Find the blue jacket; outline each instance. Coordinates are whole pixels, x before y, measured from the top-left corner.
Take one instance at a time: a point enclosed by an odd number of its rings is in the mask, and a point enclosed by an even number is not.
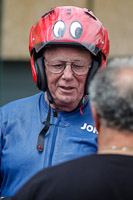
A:
[[[40,170],[44,168],[64,162],[73,159],[86,155],[96,153],[97,149],[97,132],[94,126],[94,123],[91,112],[88,97],[86,100],[82,110],[83,113],[80,112],[80,108],[78,108],[72,112],[67,112],[63,111],[59,112],[56,118],[53,114],[54,110],[51,108],[50,128],[45,136],[44,143],[44,152],[39,152],[36,147],[39,133],[43,129],[44,125],[43,123],[46,119],[48,112],[49,107],[45,100],[43,91],[40,93],[33,96],[12,102],[4,106],[0,110],[0,157],[1,167],[0,172],[1,196],[13,196],[24,183],[28,180],[36,173]]]

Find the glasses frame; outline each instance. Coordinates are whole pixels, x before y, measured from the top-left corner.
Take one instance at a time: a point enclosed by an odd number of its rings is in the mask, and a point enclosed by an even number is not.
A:
[[[91,66],[91,62],[90,64],[86,63],[84,63],[88,65],[84,66],[86,65],[80,66],[78,66],[82,68],[82,69],[78,74],[74,67],[76,66],[76,62],[80,62],[78,61],[74,61],[70,62],[64,61],[60,61],[56,60],[55,62],[60,62],[60,63],[59,65],[54,65],[54,63],[53,61],[53,65],[49,63],[49,62],[45,57],[44,60],[45,65],[47,65],[50,72],[55,73],[53,74],[58,74],[63,73],[65,69],[68,65],[71,66],[71,69],[73,73],[80,76],[80,75],[84,75],[87,74]],[[62,63],[62,69],[60,69],[59,71],[55,71],[57,70],[57,66],[58,66],[60,65],[60,67]],[[54,69],[54,66],[55,66],[55,70],[52,70],[51,66],[53,66]],[[84,67],[85,67],[84,69],[86,69],[84,72],[83,68]],[[80,73],[81,72],[83,73]]]

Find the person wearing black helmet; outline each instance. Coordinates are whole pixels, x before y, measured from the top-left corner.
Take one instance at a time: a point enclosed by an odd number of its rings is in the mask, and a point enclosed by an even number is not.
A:
[[[81,8],[68,6],[54,8],[45,13],[37,23],[31,27],[29,42],[29,49],[31,57],[31,66],[34,80],[36,85],[41,91],[39,94],[12,102],[6,105],[1,108],[1,133],[0,141],[1,157],[1,197],[13,196],[20,187],[36,173],[40,170],[47,167],[55,165],[86,155],[90,155],[97,152],[97,134],[89,103],[89,83],[99,68],[105,67],[109,51],[109,41],[107,31],[102,24],[92,12],[85,8]]]

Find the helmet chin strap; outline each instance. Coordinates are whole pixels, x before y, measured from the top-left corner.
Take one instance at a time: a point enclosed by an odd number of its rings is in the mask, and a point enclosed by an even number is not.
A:
[[[46,121],[43,122],[43,123],[45,126],[44,127],[39,134],[37,144],[37,149],[39,152],[43,152],[44,148],[44,138],[50,127],[50,121],[51,113],[51,109],[50,104],[53,104],[54,102],[52,97],[49,91],[50,90],[45,91],[47,92],[47,96],[49,103],[49,110],[47,116]]]
[[[80,107],[84,105],[85,100],[86,96],[83,96],[78,105],[78,107]]]
[[[41,152],[44,150],[44,138],[50,127],[50,122],[51,112],[51,108],[49,104],[49,110],[47,116],[46,121],[43,122],[43,123],[45,126],[44,127],[39,134],[37,144],[37,149],[40,153]]]
[[[53,104],[54,102],[53,98],[49,90],[48,88],[46,92],[47,92],[47,97],[50,104]]]

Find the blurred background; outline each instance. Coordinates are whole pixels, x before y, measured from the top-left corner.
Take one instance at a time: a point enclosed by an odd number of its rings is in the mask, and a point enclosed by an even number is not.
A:
[[[32,95],[39,91],[33,81],[32,76],[30,65],[29,46],[29,33],[32,26],[45,12],[51,8],[58,6],[63,6],[68,5],[81,7],[85,7],[93,11],[94,13],[100,20],[106,28],[108,30],[110,42],[110,51],[109,60],[116,58],[116,57],[123,58],[123,57],[130,58],[133,56],[133,40],[132,42],[133,34],[133,1],[131,0],[92,0],[25,0],[21,1],[15,0],[0,0],[0,106],[17,99]]]

